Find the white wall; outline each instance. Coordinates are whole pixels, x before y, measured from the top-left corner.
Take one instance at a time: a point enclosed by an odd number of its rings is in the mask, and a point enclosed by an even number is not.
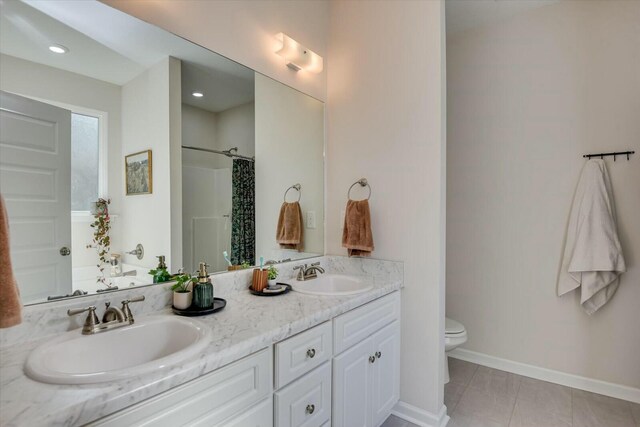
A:
[[[327,72],[317,74],[301,72],[297,73],[286,66],[282,58],[274,53],[276,43],[273,35],[283,31],[326,59],[329,1],[301,1],[285,0],[263,1],[245,0],[223,1],[191,1],[186,8],[184,2],[160,0],[101,0],[105,3],[153,24],[157,25],[286,84],[322,100],[325,99]]]
[[[640,156],[636,153],[629,162],[620,158],[606,161],[612,182],[618,214],[618,229],[628,269],[614,298],[591,318],[582,311],[576,294],[556,297],[556,280],[569,211],[585,153],[634,149],[640,154],[640,5],[639,1],[568,1],[534,10],[505,21],[454,36],[447,42],[448,102],[447,315],[464,323],[470,339],[464,348],[507,359],[615,383],[640,387],[640,267],[637,260],[640,249]]]
[[[213,112],[182,103],[182,118],[183,122],[182,137],[184,145],[219,150],[226,150],[232,147],[238,147],[238,154],[246,156],[255,156],[255,124],[254,103],[250,102],[219,112]],[[191,166],[221,168],[232,168],[232,159],[221,155],[192,150],[183,150],[183,164]]]
[[[264,256],[266,259],[299,258],[300,254],[294,250],[283,252],[279,247],[275,238],[279,214],[285,190],[296,183],[301,185],[300,203],[304,220],[303,253],[324,254],[324,103],[262,75],[256,73],[255,84],[255,124],[256,133],[255,148],[257,161],[255,166],[256,182],[255,204],[256,212],[256,257]],[[315,212],[316,218],[316,228],[309,228],[305,218],[308,211]],[[287,201],[297,200],[298,192],[292,189],[288,196]]]
[[[218,149],[216,138],[218,117],[216,113],[189,105],[182,103],[182,141],[185,146],[192,146],[213,149]],[[223,157],[218,155],[192,150],[182,150],[182,159],[183,165],[202,167],[211,167],[215,168],[222,167],[220,163]]]
[[[175,106],[177,102],[179,115],[180,97],[175,97],[175,85],[180,88],[180,74],[179,61],[173,58],[166,58],[122,87],[122,158],[127,155],[148,149],[152,150],[153,193],[145,195],[131,195],[123,197],[122,210],[123,245],[126,251],[134,248],[140,242],[145,248],[144,260],[139,261],[132,255],[124,255],[124,262],[152,268],[157,264],[156,256],[165,254],[169,266],[177,269],[180,265],[172,266],[171,260],[175,247],[181,248],[181,200],[176,200],[174,195],[181,192],[180,124],[180,117],[175,118],[176,112]],[[179,215],[173,211],[178,205]],[[177,221],[179,233],[173,224]],[[174,176],[177,169],[179,177]],[[176,185],[180,191],[175,192]]]
[[[331,3],[328,81],[327,204],[327,253],[345,255],[347,251],[341,247],[341,211],[345,208],[347,188],[360,177],[367,177],[372,188],[371,204],[373,233],[376,249],[372,255],[377,258],[404,261],[405,286],[403,295],[401,400],[420,409],[426,423],[443,409],[443,380],[441,366],[444,348],[444,193],[445,189],[443,83],[444,52],[443,41],[443,1],[370,2],[336,1]]]
[[[216,133],[216,140],[217,148],[221,150],[226,150],[232,147],[238,147],[238,154],[251,157],[255,155],[256,126],[255,119],[255,109],[254,102],[250,102],[217,113],[218,119]],[[232,165],[232,159],[218,155],[216,156],[226,160],[230,168]]]
[[[121,214],[121,202],[123,190],[121,151],[121,116],[120,107],[121,87],[116,85],[66,71],[10,56],[0,54],[0,89],[26,96],[37,98],[45,102],[50,101],[99,111],[107,114],[107,160],[108,164],[107,179],[107,196],[111,198],[110,212],[117,214]],[[72,267],[94,266],[98,260],[94,249],[86,248],[86,244],[91,244],[93,232],[86,217],[83,221],[74,218],[72,224]],[[121,249],[121,240],[119,218],[112,220],[111,241],[111,250],[118,253]]]
[[[168,123],[169,127],[170,187],[171,242],[170,249],[172,263],[167,264],[173,272],[181,267],[182,247],[182,145],[182,98],[181,75],[182,71],[181,60],[169,56],[168,60],[169,76],[168,89],[169,114]]]

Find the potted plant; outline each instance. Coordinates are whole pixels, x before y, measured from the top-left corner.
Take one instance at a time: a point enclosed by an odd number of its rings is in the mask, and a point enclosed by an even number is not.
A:
[[[173,292],[173,306],[177,309],[184,310],[190,307],[192,303],[192,292],[190,288],[189,290],[189,285],[197,282],[197,278],[193,277],[189,274],[184,274],[176,276],[176,283],[170,287]]]
[[[157,268],[149,271],[149,274],[153,276],[153,283],[160,283],[167,282],[171,280],[171,275],[168,271],[166,267],[159,267]]]
[[[96,202],[92,203],[90,207],[91,213],[94,217],[94,221],[90,225],[93,230],[93,240],[91,244],[86,247],[96,249],[98,257],[98,262],[97,266],[99,270],[100,274],[97,278],[97,283],[102,283],[108,287],[112,286],[106,280],[104,273],[105,264],[109,263],[110,241],[109,235],[111,227],[110,218],[108,207],[110,203],[110,199],[99,198]]]
[[[278,272],[277,268],[273,265],[269,265],[268,270],[268,286],[271,288],[276,286],[276,280],[278,276]]]

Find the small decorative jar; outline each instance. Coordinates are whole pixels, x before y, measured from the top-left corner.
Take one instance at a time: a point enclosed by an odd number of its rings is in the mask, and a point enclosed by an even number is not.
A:
[[[258,292],[262,292],[267,285],[268,281],[268,270],[254,269],[253,274],[252,289]]]

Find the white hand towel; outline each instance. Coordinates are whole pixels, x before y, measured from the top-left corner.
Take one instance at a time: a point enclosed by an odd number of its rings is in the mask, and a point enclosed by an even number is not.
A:
[[[561,270],[558,277],[557,292],[559,297],[581,286],[581,303],[585,311],[590,315],[600,308],[611,299],[618,287],[620,274],[627,271],[616,227],[615,211],[610,181],[603,159],[592,159],[587,161],[583,168],[571,209]]]

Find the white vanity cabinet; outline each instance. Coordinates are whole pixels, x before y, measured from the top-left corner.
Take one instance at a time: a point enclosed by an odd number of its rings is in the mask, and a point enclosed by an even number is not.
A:
[[[378,426],[384,422],[399,399],[400,339],[400,292],[395,292],[339,316],[328,322],[312,328],[275,345],[275,379],[274,418],[276,427],[322,427],[331,425],[335,427],[369,427]]]
[[[399,313],[400,309],[399,293],[395,293],[340,316],[334,320],[334,347],[343,349],[342,353],[334,357],[333,366],[333,427],[370,427],[382,424],[399,398],[400,340]]]
[[[394,292],[277,343],[267,348],[182,385],[89,424],[93,426],[135,426],[172,427],[176,426],[271,427],[374,427],[382,424],[399,398],[400,340],[400,292]]]
[[[253,354],[238,361],[149,399],[89,424],[90,426],[129,427],[135,426],[172,427],[184,425],[195,426],[212,426],[216,425],[235,426],[253,426],[268,427],[272,426],[272,405],[271,401],[272,381],[272,365],[271,348]]]

